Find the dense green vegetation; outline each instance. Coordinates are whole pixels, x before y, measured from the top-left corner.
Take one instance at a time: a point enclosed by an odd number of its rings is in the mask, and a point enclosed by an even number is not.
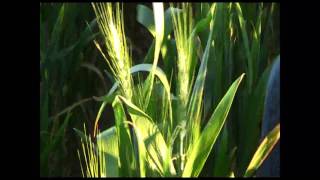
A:
[[[279,4],[269,3],[211,3],[171,4],[167,3],[121,4],[50,4],[40,4],[40,70],[41,74],[40,87],[40,176],[49,176],[192,176],[252,176],[280,138],[280,122],[263,141],[260,134],[269,74],[275,58],[280,55]]]

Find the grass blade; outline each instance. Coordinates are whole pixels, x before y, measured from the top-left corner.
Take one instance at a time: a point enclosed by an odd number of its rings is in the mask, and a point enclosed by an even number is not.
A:
[[[138,157],[139,167],[140,177],[144,178],[145,176],[146,178],[146,172],[147,160],[146,155],[147,157],[147,151],[143,140],[143,136],[141,130],[134,124],[130,122],[126,122],[129,124],[133,126],[136,137],[137,142],[138,146]]]
[[[135,172],[136,164],[134,155],[134,151],[131,138],[130,131],[125,121],[127,121],[125,112],[121,102],[117,96],[113,101],[112,105],[114,110],[115,119],[116,123],[116,130],[118,138],[118,144],[119,152],[121,155],[119,156],[120,164],[120,171],[119,175],[125,177],[129,177],[136,176]]]
[[[250,161],[250,159],[254,152],[256,147],[258,144],[260,135],[262,118],[264,109],[265,97],[267,89],[267,85],[272,65],[269,65],[264,71],[261,76],[255,88],[250,96],[248,96],[247,101],[249,102],[247,105],[250,110],[245,112],[244,114],[246,118],[243,118],[241,121],[242,123],[240,127],[239,140],[239,154],[242,156],[239,156],[240,160],[238,165],[241,170],[241,174],[243,175]]]
[[[229,89],[218,105],[200,136],[199,140],[194,144],[188,153],[187,158],[188,158],[186,166],[183,172],[183,177],[197,177],[200,173],[203,167],[205,162],[208,157],[215,142],[223,126],[229,111],[238,87],[239,87],[240,83],[244,76],[244,74],[242,74],[230,87]]]
[[[56,50],[58,47],[58,43],[60,39],[61,36],[60,36],[63,26],[62,26],[64,18],[65,10],[65,5],[63,4],[60,9],[58,17],[54,26],[53,30],[51,34],[51,39],[53,39],[55,43],[47,49],[51,49],[52,48]]]
[[[148,153],[147,160],[149,158],[148,163],[153,169],[157,169],[161,175],[166,175],[175,174],[175,170],[171,161],[171,157],[169,149],[157,125],[153,123],[153,120],[145,113],[139,108],[133,104],[124,97],[118,96],[121,100],[127,107],[130,115],[132,119],[134,125],[140,130],[142,138],[145,144],[146,149]],[[149,140],[149,142],[145,141]]]
[[[248,84],[249,92],[250,94],[251,90],[253,82],[253,61],[251,56],[251,52],[250,52],[248,34],[246,28],[246,22],[243,16],[241,8],[240,3],[236,3],[236,8],[238,15],[239,22],[242,35],[242,39],[244,44],[244,48],[247,60],[247,64],[248,70],[247,74],[248,78]]]
[[[164,35],[164,14],[163,3],[153,3],[153,7],[155,26],[155,30],[156,34],[155,39],[156,39],[155,44],[155,51],[153,60],[153,64],[151,72],[146,80],[145,84],[143,88],[143,91],[144,105],[143,109],[146,109],[148,106],[151,94],[153,87],[154,76],[158,61],[159,55],[161,48],[162,43]]]
[[[231,174],[230,173],[232,160],[232,155],[229,151],[229,144],[230,142],[228,140],[229,136],[228,132],[228,128],[225,126],[222,130],[220,146],[219,147],[217,153],[215,157],[216,158],[214,162],[213,176],[216,177],[226,177]],[[217,143],[219,141],[218,139]]]
[[[204,54],[203,54],[200,66],[198,73],[192,92],[190,99],[190,103],[188,105],[188,121],[189,129],[192,129],[192,137],[193,141],[191,141],[191,143],[196,141],[198,139],[200,132],[200,113],[203,95],[204,84],[207,71],[207,65],[209,57],[211,44],[212,40],[213,27],[211,27],[211,30],[209,36]]]
[[[253,174],[260,166],[266,158],[269,155],[273,148],[277,143],[280,138],[280,122],[264,139],[259,146],[252,159],[248,167],[244,176],[247,177],[249,177],[253,175]]]

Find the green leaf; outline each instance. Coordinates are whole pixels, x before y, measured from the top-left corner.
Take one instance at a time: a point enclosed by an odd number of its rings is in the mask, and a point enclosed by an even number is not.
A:
[[[211,23],[212,18],[213,17],[209,16],[208,17],[201,19],[196,25],[192,32],[191,38],[192,37],[196,36],[194,35],[201,32],[207,28],[208,28],[210,21]]]
[[[58,43],[59,41],[61,36],[60,35],[62,31],[63,26],[62,22],[63,23],[64,16],[65,12],[65,5],[63,4],[60,9],[58,17],[54,26],[53,30],[51,34],[51,39],[54,40],[54,45],[53,43],[51,47],[54,48],[52,49],[58,48]]]
[[[243,73],[231,86],[214,111],[207,124],[201,134],[200,137],[188,152],[187,157],[187,163],[182,175],[184,177],[197,177],[200,173],[204,165],[219,134],[223,126],[227,116],[232,104],[235,94],[240,83],[244,76]]]
[[[162,68],[157,67],[155,70],[155,75],[158,77],[164,88],[166,96],[167,96],[169,115],[169,125],[170,129],[172,128],[173,118],[172,120],[172,115],[171,98],[170,89],[170,85],[167,78],[165,73],[160,69]],[[141,72],[145,71],[146,72],[151,72],[152,70],[152,65],[150,64],[140,64],[131,68],[131,73]]]
[[[137,4],[137,18],[136,16],[137,21],[141,24],[146,28],[147,28],[154,38],[156,34],[155,32],[154,17],[153,13],[151,9],[144,5],[139,4],[138,6]],[[164,15],[164,22],[165,26],[164,33],[164,38],[166,38],[171,32],[173,27],[172,26],[171,13],[177,13],[181,11],[180,9],[174,8],[169,7],[165,12]]]
[[[215,13],[216,7],[216,3],[215,3],[211,6],[210,10],[205,18],[203,18],[199,21],[197,23],[192,31],[191,36],[190,34],[190,39],[192,39],[199,33],[205,30],[209,27],[210,22],[212,21],[213,15]]]
[[[200,40],[196,39],[197,35],[202,32],[208,29],[210,33],[211,32],[210,25],[211,22],[214,23],[213,17],[216,10],[216,3],[213,3],[206,17],[202,19],[198,22],[197,23],[191,33],[188,39],[188,41],[190,41],[192,52],[192,57],[190,62],[189,63],[190,70],[189,75],[191,80],[194,77],[196,65],[197,65],[198,60],[196,56],[197,52],[197,49],[201,49],[201,44]],[[205,55],[204,53],[201,57],[203,58]],[[211,45],[212,40],[211,38],[210,43]],[[208,53],[208,57],[207,58],[209,57],[210,53]],[[209,39],[211,37],[209,37],[205,39]]]
[[[238,15],[239,22],[242,35],[242,38],[245,52],[247,60],[248,72],[247,71],[248,81],[249,93],[250,93],[252,89],[253,79],[253,58],[252,60],[249,44],[248,33],[246,29],[246,22],[243,16],[241,8],[240,3],[236,3],[236,8]]]
[[[140,136],[143,140],[147,151],[147,162],[151,168],[158,171],[162,175],[166,175],[175,174],[175,170],[173,164],[171,160],[171,154],[161,133],[157,125],[153,123],[153,120],[145,113],[139,108],[133,104],[128,100],[122,96],[118,96],[127,107],[129,113],[132,119],[134,126],[140,131]],[[154,137],[151,140],[150,137]]]
[[[73,128],[73,129],[80,138],[86,141],[88,140],[88,137],[85,135],[86,134],[81,131],[75,128]]]
[[[149,49],[148,50],[147,54],[144,59],[143,62],[146,63],[152,63],[153,58],[154,54],[155,46],[155,40],[153,40],[152,44],[151,44]]]
[[[119,95],[115,97],[119,97],[122,102],[124,102],[128,109],[128,111],[130,114],[134,114],[148,119],[151,121],[152,121],[151,117],[149,116],[138,107],[135,105],[130,101],[126,99],[126,98]]]
[[[147,157],[146,159],[147,153],[146,155],[147,151],[143,140],[143,136],[141,131],[140,128],[136,127],[135,124],[130,123],[132,122],[127,122],[130,124],[134,127],[135,134],[136,136],[135,140],[137,140],[138,146],[138,157],[139,167],[140,177],[146,177],[146,167]]]
[[[170,57],[167,57],[168,53],[171,53],[170,44],[169,40],[167,39],[168,35],[172,32],[173,28],[171,17],[171,13],[177,13],[181,11],[180,9],[170,7],[165,11],[164,16],[164,32],[163,41],[162,45],[161,52],[165,65],[165,69],[166,71],[168,65],[169,67],[171,62],[171,59],[166,59]],[[155,37],[154,22],[154,17],[151,10],[149,8],[142,5],[138,5],[137,10],[141,12],[137,12],[137,21],[146,27],[153,36],[154,37]],[[154,39],[144,59],[144,63],[151,63],[154,56],[155,46],[155,39]],[[147,19],[146,22],[140,22],[143,19]],[[152,22],[154,24],[149,24]],[[138,7],[141,6],[143,7]],[[144,10],[147,9],[149,10]],[[167,47],[167,52],[166,50]]]
[[[56,144],[54,145],[58,144],[58,141],[62,139],[63,139],[66,129],[70,120],[70,118],[72,114],[72,113],[69,112],[66,116],[63,122],[63,123],[58,130],[56,134],[56,138],[54,138],[53,144]]]
[[[171,94],[170,93],[170,85],[165,73],[164,73],[160,67],[156,67],[155,72],[155,74],[159,79],[163,85],[166,91],[167,95]],[[133,75],[133,73],[145,71],[146,72],[151,72],[152,68],[152,64],[139,64],[134,66],[131,68],[131,72]]]
[[[107,94],[101,97],[95,97],[93,98],[97,101],[103,101],[108,103],[112,102],[116,94],[114,94],[116,91],[119,85],[119,83],[117,82],[115,83],[114,83],[112,87]],[[170,85],[165,73],[164,73],[160,67],[156,67],[155,72],[155,74],[159,79],[163,85],[166,91],[167,95],[171,94],[170,93]],[[133,75],[138,72],[151,72],[152,70],[152,64],[139,64],[132,67],[131,66],[130,73]]]
[[[259,146],[252,159],[248,167],[244,176],[245,177],[249,177],[253,175],[253,174],[260,166],[266,158],[271,152],[273,148],[277,143],[280,138],[280,123],[278,123],[278,124],[263,140]]]
[[[262,44],[260,38],[261,40],[261,18],[263,13],[262,8],[259,7],[260,9],[259,15],[258,15],[256,24],[253,26],[252,35],[253,33],[252,37],[251,52],[251,56],[253,60],[253,70],[253,82],[254,84],[256,80],[258,75],[259,63],[261,61],[260,57],[260,53],[261,45]]]
[[[200,132],[200,113],[202,101],[203,93],[204,86],[207,69],[207,63],[209,58],[211,42],[212,42],[212,37],[213,27],[210,32],[209,37],[207,41],[207,45],[204,53],[202,57],[201,63],[195,83],[192,92],[189,102],[188,107],[188,122],[187,120],[189,126],[192,130],[193,135],[192,136],[194,141],[197,140]]]
[[[270,64],[264,71],[261,76],[256,86],[251,95],[246,98],[247,106],[250,111],[244,111],[243,113],[245,118],[241,119],[241,123],[239,128],[241,128],[241,132],[239,140],[239,154],[241,154],[239,163],[238,167],[239,167],[242,174],[245,172],[245,168],[247,167],[251,157],[254,152],[255,148],[258,144],[259,139],[260,135],[260,129],[261,129],[260,125],[262,120],[264,107],[265,98],[268,80],[270,72],[272,66]]]
[[[215,24],[216,20],[216,3],[213,3],[210,8],[209,4],[202,4],[201,2],[201,11],[206,11],[204,12],[203,13],[204,17],[198,21],[189,38],[189,41],[194,41],[196,42],[192,43],[194,47],[196,47],[193,49],[199,49],[193,54],[200,54],[199,58],[204,57],[204,52],[202,52],[202,49],[206,50],[207,48],[208,41],[210,32],[213,31],[212,35],[211,43],[212,41],[213,37],[214,39],[214,33],[216,30]],[[209,77],[210,78],[214,79],[214,81],[210,81],[213,83],[206,84],[205,89],[209,89],[207,88],[214,85],[213,84],[217,82],[217,77],[212,73],[215,73],[211,70],[206,73],[206,80],[207,82]],[[195,70],[195,68],[198,62],[198,58],[196,57],[192,59],[190,67],[190,78],[194,78]],[[213,59],[212,53],[214,49],[209,52],[208,51],[208,55],[212,60],[211,62],[209,59],[206,66],[207,70],[210,66],[210,62],[216,64],[217,59],[215,58]],[[209,101],[211,101],[211,98],[207,98],[207,94],[212,95],[212,87],[209,94],[204,90],[206,92],[205,95],[204,102]],[[214,29],[210,28],[209,29],[211,21],[214,27]],[[212,105],[208,103],[204,103],[204,105],[208,105],[211,107]],[[204,35],[206,36],[200,40],[200,38]],[[204,111],[205,113],[207,108],[205,108]],[[195,45],[197,41],[197,46],[194,45],[194,43]]]
[[[66,59],[62,59],[70,53],[74,51],[74,50],[77,45],[77,43],[74,44],[68,47],[52,53],[52,59],[57,59],[62,61]]]
[[[103,101],[102,105],[101,105],[95,121],[95,127],[94,136],[95,136],[99,120],[102,112],[107,104],[112,102],[117,94],[116,91],[120,83],[116,82],[105,96],[101,97],[92,97],[97,101]],[[171,103],[170,85],[167,79],[166,74],[160,69],[162,68],[157,67],[155,70],[155,74],[159,79],[163,85],[165,89],[166,93],[168,97],[169,119],[169,123],[171,129],[172,126],[172,109],[170,101]],[[132,67],[131,66],[130,73],[133,74],[134,74],[138,72],[143,72],[143,71],[147,72],[151,72],[152,70],[152,65],[150,64],[140,64]]]
[[[231,164],[232,156],[230,156],[229,151],[229,144],[228,139],[229,137],[228,130],[227,126],[225,126],[222,131],[222,136],[219,148],[215,157],[213,173],[214,178],[215,177],[227,177],[230,173],[231,168]]]
[[[102,132],[97,135],[98,149],[105,153],[106,165],[106,169],[107,177],[119,177],[119,171],[118,164],[119,158],[118,141],[118,137],[116,132],[116,128],[117,127],[113,126],[108,129]]]
[[[146,109],[148,106],[151,94],[153,87],[154,80],[154,76],[156,69],[161,48],[164,35],[164,14],[163,3],[155,2],[157,3],[153,3],[153,8],[155,24],[155,34],[156,32],[155,39],[155,48],[153,62],[152,69],[145,82],[143,89],[144,105],[143,109]]]
[[[79,40],[75,43],[77,44],[76,49],[74,53],[75,54],[79,54],[82,49],[85,48],[88,43],[92,42],[97,35],[101,33],[93,33],[92,29],[96,27],[97,23],[97,18],[94,18],[88,25],[88,22],[86,28],[82,31],[79,37]]]
[[[177,53],[176,44],[175,40],[171,37],[167,39],[166,39],[163,44],[161,49],[162,59],[163,57],[164,68],[165,74],[167,74],[170,78],[173,71],[173,69],[175,65],[175,61],[172,60],[176,58],[175,57]]]
[[[118,175],[125,177],[136,176],[135,173],[136,161],[135,163],[134,151],[132,143],[132,139],[131,139],[129,127],[125,123],[125,121],[127,121],[125,112],[121,102],[118,97],[116,97],[113,102],[112,106],[113,106],[116,124],[119,148],[119,152],[121,155],[119,156],[120,164],[120,174]]]
[[[96,117],[94,128],[93,138],[94,137],[95,137],[97,133],[98,127],[98,123],[101,115],[104,109],[107,104],[106,100],[105,102],[102,103],[99,109],[98,113]]]
[[[165,25],[164,32],[164,41],[172,31],[173,30],[172,19],[171,20],[172,16],[171,15],[176,13],[180,13],[181,11],[180,9],[176,8],[169,7],[165,12],[164,15],[164,21]]]
[[[195,3],[195,19],[198,23],[200,20],[201,19],[207,16],[208,13],[210,8],[210,4],[209,3],[205,3],[201,2],[202,3]]]
[[[137,18],[136,16],[137,21],[149,30],[149,31],[152,35],[154,38],[155,34],[154,19],[153,13],[151,9],[144,5],[139,4],[138,6],[137,4]]]

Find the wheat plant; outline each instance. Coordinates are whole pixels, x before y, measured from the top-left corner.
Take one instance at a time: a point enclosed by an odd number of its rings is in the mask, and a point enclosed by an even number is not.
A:
[[[204,122],[204,99],[208,64],[217,61],[209,58],[216,46],[216,30],[221,6],[214,3],[209,7],[202,19],[195,21],[192,4],[188,3],[179,4],[176,8],[174,3],[168,8],[169,16],[164,11],[163,3],[153,3],[153,27],[151,31],[155,39],[151,53],[146,55],[152,59],[152,63],[146,63],[134,65],[131,60],[130,49],[127,44],[124,30],[123,9],[119,3],[93,3],[92,6],[96,15],[104,46],[95,41],[96,46],[112,71],[113,75],[117,81],[105,96],[96,100],[101,102],[101,106],[97,114],[93,137],[97,139],[97,143],[92,143],[91,139],[77,130],[78,134],[82,136],[82,150],[86,166],[83,170],[83,176],[94,177],[108,177],[112,176],[123,177],[198,177],[204,168],[205,164],[223,129],[237,91],[244,77],[244,73],[240,73],[227,89],[215,107],[209,108],[208,122]],[[280,137],[280,124],[262,143],[250,164],[245,176],[251,176],[265,158]],[[169,56],[164,55],[167,51],[162,48],[170,46],[170,32],[165,21],[169,19],[171,21],[175,44],[176,54],[173,58],[166,60],[176,63],[177,70],[173,75],[176,81],[169,80],[168,75],[157,65],[160,54],[165,61]],[[99,133],[98,123],[102,112],[108,103],[112,105],[115,118],[115,125],[110,128]],[[253,86],[252,64],[249,64],[249,87]],[[205,42],[198,43],[200,34],[206,31],[208,32]],[[205,50],[201,53],[196,50],[201,48],[202,43]],[[230,177],[234,176],[234,170],[230,168]],[[176,92],[172,91],[174,85]],[[79,157],[81,162],[81,156],[79,151]],[[242,18],[240,24],[242,28]],[[251,63],[252,59],[247,59]]]

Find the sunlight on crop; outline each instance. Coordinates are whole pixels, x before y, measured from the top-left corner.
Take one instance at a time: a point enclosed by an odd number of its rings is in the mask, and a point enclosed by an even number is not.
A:
[[[204,2],[162,2],[128,3],[94,2],[81,4],[69,3],[41,3],[40,10],[40,176],[47,177],[75,176],[92,177],[234,177],[280,176],[280,84],[280,17],[280,3]]]

